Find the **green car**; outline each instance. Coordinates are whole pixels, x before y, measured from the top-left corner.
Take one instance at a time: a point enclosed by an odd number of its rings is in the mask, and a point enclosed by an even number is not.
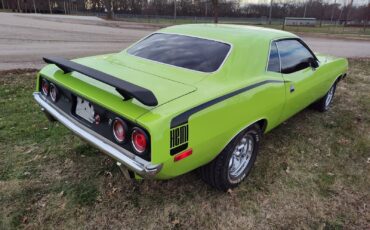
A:
[[[43,58],[48,65],[38,73],[36,92],[32,95],[50,120],[57,120],[78,135],[116,160],[118,165],[125,169],[125,175],[137,178],[169,179],[197,169],[201,178],[215,188],[225,191],[238,185],[249,173],[256,159],[259,143],[263,134],[269,131],[306,107],[312,104],[320,111],[327,111],[333,99],[337,83],[347,75],[348,63],[346,59],[315,54],[297,35],[283,31],[247,26],[204,24],[172,26],[151,34],[119,53],[83,58],[71,61],[56,57]]]

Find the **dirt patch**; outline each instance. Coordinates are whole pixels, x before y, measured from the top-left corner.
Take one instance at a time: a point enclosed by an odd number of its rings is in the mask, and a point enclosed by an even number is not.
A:
[[[0,76],[8,75],[10,74],[19,75],[27,73],[35,73],[39,70],[38,69],[28,68],[24,69],[20,69],[4,70],[0,71]]]

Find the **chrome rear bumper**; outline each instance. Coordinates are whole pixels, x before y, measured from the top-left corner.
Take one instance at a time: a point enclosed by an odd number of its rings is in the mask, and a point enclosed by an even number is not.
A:
[[[32,94],[37,103],[41,106],[42,110],[50,114],[57,120],[68,128],[76,134],[81,137],[107,154],[128,168],[141,176],[146,177],[152,177],[156,175],[162,168],[162,164],[153,164],[145,160],[122,148],[116,144],[97,134],[87,128],[81,124],[72,117],[53,105],[53,104],[45,99],[40,92],[36,92]]]

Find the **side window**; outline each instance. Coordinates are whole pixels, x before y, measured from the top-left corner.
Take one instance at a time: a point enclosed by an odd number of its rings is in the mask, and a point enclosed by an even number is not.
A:
[[[280,72],[280,60],[278,50],[275,42],[272,42],[271,44],[269,58],[267,70],[273,72]]]
[[[310,51],[299,42],[300,41],[294,40],[283,40],[277,42],[277,45],[279,52],[281,60],[281,72],[287,74],[295,72],[306,68],[309,67],[308,59],[313,57]]]

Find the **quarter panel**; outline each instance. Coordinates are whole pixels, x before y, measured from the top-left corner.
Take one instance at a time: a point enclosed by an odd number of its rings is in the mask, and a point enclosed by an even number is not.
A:
[[[285,97],[284,84],[282,81],[279,83],[270,83],[263,85],[224,101],[200,112],[191,117],[189,121],[189,145],[194,147],[200,154],[199,158],[205,163],[214,158],[227,144],[231,139],[250,124],[261,119],[268,119],[270,128],[276,125],[280,116],[284,103]]]
[[[343,58],[336,58],[327,56],[327,57],[323,56],[319,56],[321,62],[320,71],[320,77],[324,79],[320,83],[320,94],[318,94],[316,99],[323,97],[333,84],[338,78],[339,77],[344,74],[347,73],[348,69],[348,63],[347,59]]]
[[[164,160],[164,167],[157,178],[167,178],[179,175],[188,172],[205,164],[214,159],[231,140],[235,136],[249,125],[261,119],[268,119],[268,130],[277,125],[285,102],[285,95],[284,84],[281,77],[275,78],[269,78],[279,80],[279,82],[268,83],[257,87],[208,107],[192,115],[188,120],[189,132],[188,148],[193,148],[193,154],[185,159],[178,162],[173,162],[173,158],[169,152],[169,127],[170,123],[167,123],[168,129],[158,137],[155,138],[157,142],[153,143],[153,152],[152,159],[160,159]],[[149,116],[144,116],[141,121],[148,120]],[[267,76],[259,76],[261,80],[267,79]]]

